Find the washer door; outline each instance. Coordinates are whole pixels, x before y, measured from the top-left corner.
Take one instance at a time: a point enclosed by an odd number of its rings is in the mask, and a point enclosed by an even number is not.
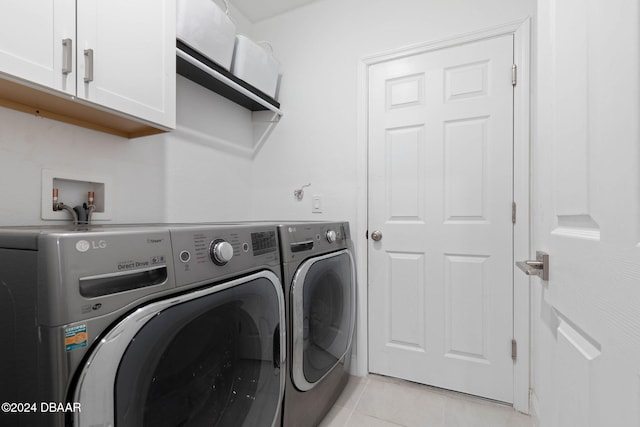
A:
[[[355,289],[356,283],[353,257],[350,251],[345,250],[309,259],[300,266],[293,279],[290,294],[292,317],[292,375],[294,386],[303,391],[311,390],[336,365],[341,362],[351,345],[355,319]]]
[[[90,356],[79,379],[73,400],[82,404],[82,411],[76,415],[75,425],[136,426],[172,426],[185,425],[246,426],[275,425],[278,420],[284,389],[285,372],[280,367],[284,361],[285,350],[284,331],[284,304],[281,283],[272,272],[261,272],[250,276],[153,303],[140,308],[117,324],[100,342]]]

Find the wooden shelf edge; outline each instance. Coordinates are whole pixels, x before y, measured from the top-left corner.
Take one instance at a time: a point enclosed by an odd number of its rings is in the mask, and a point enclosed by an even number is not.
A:
[[[0,106],[38,116],[129,139],[153,135],[167,132],[167,130],[159,128],[78,102],[71,98],[51,93],[47,89],[43,90],[5,79],[0,79]]]

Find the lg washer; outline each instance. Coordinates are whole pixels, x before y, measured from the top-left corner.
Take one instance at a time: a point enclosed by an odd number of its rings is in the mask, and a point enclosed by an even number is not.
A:
[[[188,426],[207,425],[230,426],[280,426],[285,377],[285,318],[277,231],[274,226],[248,225],[134,225],[130,226],[50,227],[0,228],[0,339],[4,347],[0,355],[0,401],[11,404],[0,413],[0,426]]]

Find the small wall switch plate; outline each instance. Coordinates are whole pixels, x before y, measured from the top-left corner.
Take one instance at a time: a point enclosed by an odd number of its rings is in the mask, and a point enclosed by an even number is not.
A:
[[[322,207],[322,196],[320,195],[313,195],[312,198],[312,213],[321,213],[323,212]]]
[[[88,191],[94,191],[94,203],[95,209],[92,215],[92,221],[103,221],[111,219],[111,194],[113,187],[111,178],[84,173],[80,171],[57,171],[45,169],[42,172],[41,217],[44,220],[72,221],[69,213],[65,211],[53,211],[53,188],[59,188],[58,201],[73,207],[81,205],[87,201]]]

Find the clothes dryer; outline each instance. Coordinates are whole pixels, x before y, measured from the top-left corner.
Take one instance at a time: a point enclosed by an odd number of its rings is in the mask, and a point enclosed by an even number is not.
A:
[[[0,355],[0,401],[16,404],[0,415],[0,426],[172,426],[183,425],[254,426],[280,426],[285,376],[284,304],[276,227],[272,226],[155,225],[77,228],[61,227],[0,229],[0,339],[4,347]]]
[[[287,338],[288,370],[283,411],[283,427],[317,426],[336,401],[348,381],[356,310],[356,275],[352,244],[348,222],[324,222],[320,223],[288,223],[278,225],[280,241],[287,320]]]

